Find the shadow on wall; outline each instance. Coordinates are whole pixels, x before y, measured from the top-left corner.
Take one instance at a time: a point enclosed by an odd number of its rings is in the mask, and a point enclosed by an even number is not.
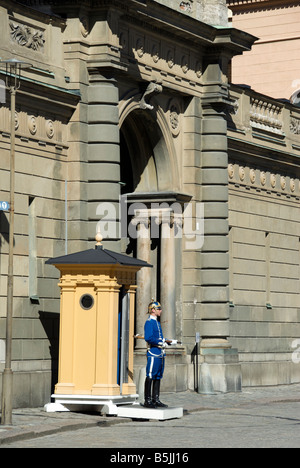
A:
[[[49,348],[51,359],[51,394],[54,393],[54,388],[58,381],[58,367],[59,345],[59,328],[60,314],[58,313],[39,311],[40,320],[49,341]]]

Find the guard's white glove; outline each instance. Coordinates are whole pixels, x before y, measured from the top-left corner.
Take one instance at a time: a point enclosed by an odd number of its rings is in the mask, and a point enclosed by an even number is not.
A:
[[[177,345],[178,341],[179,340],[171,340],[170,346],[171,345]]]
[[[161,348],[166,348],[168,345],[165,340],[165,338],[163,338],[163,341],[159,343],[159,346],[161,346]]]

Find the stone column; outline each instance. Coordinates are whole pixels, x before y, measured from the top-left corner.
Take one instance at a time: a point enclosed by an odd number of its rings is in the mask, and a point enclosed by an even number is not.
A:
[[[227,169],[228,165],[227,144],[227,123],[219,106],[207,105],[203,108],[202,155],[202,201],[204,205],[204,213],[205,219],[204,230],[205,238],[201,256],[201,304],[201,334],[205,338],[202,344],[208,343],[223,347],[230,347],[227,339],[229,335],[229,247],[228,234],[229,230],[228,219],[228,182]]]
[[[164,336],[169,339],[176,339],[176,303],[175,299],[176,295],[175,286],[176,282],[175,273],[176,270],[175,265],[175,249],[174,226],[174,222],[173,213],[162,213],[161,230],[161,295],[160,299],[163,311],[162,318],[162,324]]]
[[[232,349],[229,340],[230,335],[229,318],[229,250],[228,197],[228,163],[227,122],[225,116],[225,112],[228,101],[228,86],[224,78],[227,64],[226,57],[217,55],[208,57],[204,77],[204,95],[202,101],[202,150],[201,161],[202,183],[202,201],[204,205],[205,224],[204,229],[205,238],[201,254],[201,334],[202,338],[201,347],[201,353],[204,357],[205,364],[207,364],[214,390],[224,392],[241,390],[241,368],[238,362],[238,351]],[[199,390],[205,393],[206,389],[200,372]]]
[[[94,239],[96,230],[96,224],[104,214],[107,221],[111,222],[110,227],[111,235],[109,241],[106,241],[106,247],[115,250],[120,250],[115,244],[119,236],[119,221],[120,171],[120,144],[119,121],[119,112],[118,108],[119,100],[119,91],[117,78],[113,71],[109,72],[103,72],[97,68],[90,68],[89,71],[90,76],[88,94],[88,141],[87,190],[88,212],[90,222],[88,228],[88,237]],[[101,210],[101,202],[105,199],[106,203]],[[104,238],[106,238],[106,233],[102,231]]]
[[[144,325],[147,318],[148,306],[151,300],[151,268],[142,268],[137,274],[136,310],[136,333],[143,334],[144,332]],[[137,258],[151,264],[150,251],[151,247],[150,224],[149,216],[139,217],[136,218],[137,228]],[[142,340],[137,340],[136,348],[145,348],[147,344]]]

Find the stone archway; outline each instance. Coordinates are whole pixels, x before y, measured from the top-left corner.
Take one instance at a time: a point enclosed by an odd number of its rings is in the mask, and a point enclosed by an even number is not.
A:
[[[120,117],[121,143],[121,179],[125,176],[125,182],[130,182],[128,187],[124,193],[130,193],[129,187],[131,192],[158,192],[178,190],[178,172],[176,161],[175,152],[171,136],[166,124],[163,111],[159,109],[155,112],[141,110],[136,102],[124,111],[124,115]],[[132,174],[132,180],[128,180],[128,174],[124,169],[124,159],[131,164]]]
[[[136,333],[142,333],[148,304],[153,297],[161,302],[165,311],[163,320],[165,333],[173,339],[176,334],[176,297],[175,276],[176,266],[181,260],[181,245],[175,242],[174,235],[174,224],[172,208],[173,204],[177,202],[178,182],[175,151],[172,145],[172,139],[169,135],[162,110],[156,111],[141,110],[136,100],[124,110],[126,117],[120,118],[120,149],[122,194],[127,196],[127,203],[141,203],[145,207],[143,214],[139,213],[138,228],[138,236],[136,240],[128,239],[127,253],[133,252],[133,254],[153,265],[153,270],[143,269],[138,275]],[[152,206],[164,206],[163,210],[155,211]],[[167,232],[167,237],[162,233]]]

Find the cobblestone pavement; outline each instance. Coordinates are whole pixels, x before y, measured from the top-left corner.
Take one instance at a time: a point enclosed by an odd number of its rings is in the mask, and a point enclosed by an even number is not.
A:
[[[2,448],[106,448],[105,457],[112,457],[115,450],[108,449],[140,449],[150,447],[154,450],[175,449],[183,451],[195,448],[267,447],[300,448],[300,385],[254,389],[246,389],[240,394],[199,395],[193,392],[186,392],[178,394],[163,394],[161,399],[171,406],[181,406],[185,409],[183,418],[166,421],[146,421],[106,417],[98,415],[69,413],[48,414],[39,409],[14,410],[14,425],[10,429],[0,425],[0,443]],[[12,437],[14,432],[18,429],[19,433]]]

